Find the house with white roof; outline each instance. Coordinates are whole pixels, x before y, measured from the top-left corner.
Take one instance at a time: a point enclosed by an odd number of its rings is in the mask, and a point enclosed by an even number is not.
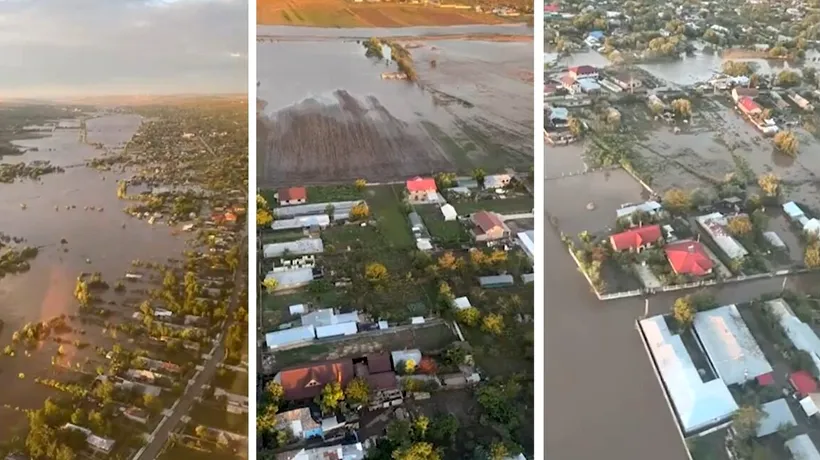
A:
[[[725,383],[719,378],[704,382],[679,335],[672,335],[663,316],[658,316],[641,320],[639,324],[653,359],[665,386],[684,434],[688,435],[729,420],[738,409],[737,404]]]
[[[456,221],[458,214],[455,208],[450,204],[448,203],[441,206],[440,210],[443,216],[445,221]],[[469,189],[468,192],[469,194]]]
[[[463,310],[472,307],[471,303],[467,297],[458,297],[453,300],[453,303],[454,307],[458,310]]]
[[[271,350],[280,350],[294,348],[312,341],[316,338],[315,326],[310,325],[296,327],[270,332],[265,335],[266,346]]]
[[[800,320],[794,313],[786,301],[782,299],[774,299],[766,302],[766,306],[770,311],[778,320],[785,334],[789,339],[794,347],[807,353],[811,358],[815,364],[816,368],[820,369],[820,339],[814,331],[811,326]],[[820,379],[820,374],[814,376]]]
[[[306,238],[293,241],[267,244],[263,245],[263,254],[264,258],[270,258],[279,257],[286,254],[293,256],[312,254],[321,254],[324,250],[323,243],[320,238]]]
[[[765,374],[771,373],[773,369],[749,330],[735,305],[729,305],[714,309],[700,312],[695,315],[693,330],[696,335],[716,373],[726,385],[743,384]]]
[[[697,217],[696,220],[701,228],[705,231],[725,254],[730,259],[735,260],[744,258],[749,253],[735,238],[730,235],[726,229],[728,222],[727,218],[719,212]]]
[[[637,212],[643,212],[654,216],[663,211],[662,205],[656,201],[650,200],[640,204],[625,206],[615,211],[616,213],[617,219],[628,217]]]
[[[801,434],[784,443],[785,446],[795,460],[820,460],[820,452],[818,452],[817,448],[811,439],[808,434]]]
[[[785,398],[781,398],[761,405],[762,416],[759,422],[756,434],[756,438],[760,438],[778,432],[782,426],[797,426],[796,420]]]

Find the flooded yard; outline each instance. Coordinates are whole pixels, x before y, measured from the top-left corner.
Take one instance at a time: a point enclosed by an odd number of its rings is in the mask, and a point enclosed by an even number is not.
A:
[[[646,190],[623,169],[606,170],[568,177],[545,180],[545,196],[550,197],[560,197],[560,199],[546,199],[546,210],[563,233],[573,236],[586,230],[592,234],[607,231],[609,227],[614,226],[616,218],[616,210],[625,203],[637,203],[647,199]]]
[[[76,279],[82,273],[100,272],[111,286],[130,269],[132,260],[164,262],[182,250],[184,242],[171,234],[171,229],[164,225],[151,226],[130,218],[122,212],[123,202],[117,199],[117,179],[124,177],[112,172],[101,173],[83,166],[71,167],[102,152],[89,145],[80,143],[80,129],[60,129],[45,137],[20,141],[18,145],[38,149],[21,156],[3,158],[5,162],[44,160],[66,167],[65,172],[45,175],[39,179],[0,185],[0,226],[5,234],[26,238],[26,245],[40,248],[27,273],[7,275],[0,280],[0,317],[4,324],[0,336],[0,347],[11,343],[13,333],[26,323],[44,321],[65,314],[73,331],[60,337],[70,343],[64,353],[66,363],[72,365],[94,355],[94,346],[126,345],[101,324],[70,318],[78,313],[79,305],[73,294]],[[0,403],[25,408],[38,408],[50,391],[48,387],[33,384],[34,377],[53,378],[64,371],[50,362],[60,344],[48,340],[37,350],[0,358],[0,384],[5,388]],[[102,143],[109,151],[122,146],[135,134],[141,119],[131,114],[88,119],[88,143]],[[104,295],[105,300],[129,298],[128,294],[108,293]],[[114,306],[114,311],[129,315],[135,310]],[[6,429],[13,426],[3,424],[0,434]]]
[[[572,174],[584,171],[585,167],[583,158],[586,144],[583,140],[567,145],[552,145],[546,142],[544,147],[545,157],[545,178],[555,178],[563,175]]]
[[[258,44],[260,114],[258,163],[261,185],[351,181],[358,178],[381,181],[440,171],[468,172],[478,166],[495,172],[508,168],[528,169],[531,164],[533,126],[531,29],[522,40],[499,42],[478,37],[455,40],[436,38],[435,29],[417,28],[402,31],[399,42],[410,53],[418,79],[416,83],[382,78],[382,74],[399,71],[394,60],[367,58],[360,39],[371,37],[396,37],[396,31],[380,35],[381,29],[348,31],[325,31],[315,36],[310,30],[278,28],[283,35]],[[476,33],[466,29],[454,27],[451,33]],[[517,29],[501,26],[498,33],[505,34]],[[438,28],[441,36],[450,28]]]

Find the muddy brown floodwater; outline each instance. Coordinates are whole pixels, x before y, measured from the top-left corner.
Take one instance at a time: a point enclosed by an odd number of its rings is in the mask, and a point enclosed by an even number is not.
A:
[[[31,271],[0,279],[0,318],[6,323],[0,335],[0,348],[10,343],[13,332],[28,322],[42,321],[64,314],[77,314],[78,306],[73,296],[76,278],[82,272],[100,272],[111,285],[129,270],[133,259],[162,262],[179,254],[185,244],[181,237],[172,236],[170,227],[134,220],[121,211],[127,205],[116,197],[116,181],[127,176],[109,172],[101,172],[81,166],[68,168],[64,173],[42,176],[38,182],[28,181],[0,185],[0,229],[5,234],[27,238],[27,245],[40,247],[39,255],[31,263]],[[47,341],[27,358],[21,348],[15,357],[0,356],[0,403],[22,408],[38,408],[47,396],[54,394],[50,388],[34,383],[33,378],[59,378],[61,371],[50,365],[58,344]],[[15,142],[20,146],[38,148],[21,156],[3,158],[4,162],[47,160],[62,166],[75,165],[103,152],[79,141],[79,129],[58,129],[46,137]],[[108,150],[122,148],[138,129],[141,117],[134,115],[109,115],[87,120],[88,143],[103,143]],[[70,346],[69,359],[77,360],[92,355],[94,346],[111,346],[116,340],[103,336],[101,326],[86,323],[84,335],[67,335],[62,338],[87,341],[92,345],[81,352]],[[4,438],[23,415],[0,408],[0,440]],[[84,210],[87,205],[104,211]],[[79,327],[79,322],[71,322],[71,327]],[[76,209],[66,210],[69,205],[76,205]],[[61,239],[67,240],[67,244],[61,245]],[[23,372],[25,379],[17,378]]]
[[[365,58],[363,46],[352,37],[389,36],[380,30],[357,29],[355,35],[345,38],[339,35],[322,36],[321,40],[302,28],[277,28],[284,39],[260,42],[257,48],[260,109],[258,166],[260,186],[350,181],[360,178],[376,181],[403,179],[413,175],[456,170],[466,172],[475,167],[482,167],[489,171],[507,168],[530,169],[533,156],[532,50],[532,42],[496,42],[489,40],[401,39],[412,55],[419,78],[417,84],[396,80],[383,80],[380,74],[397,70],[395,63],[386,59],[381,61]],[[418,33],[430,37],[449,29],[402,29],[402,38]],[[457,28],[450,33],[473,33],[470,29]],[[502,26],[497,33],[514,29]]]

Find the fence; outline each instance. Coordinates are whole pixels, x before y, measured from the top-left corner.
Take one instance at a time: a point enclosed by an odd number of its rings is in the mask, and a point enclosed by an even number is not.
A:
[[[588,282],[592,290],[599,300],[603,301],[657,294],[659,292],[671,292],[698,288],[723,284],[728,284],[770,278],[808,273],[813,270],[807,269],[786,269],[773,272],[749,275],[741,275],[731,278],[719,280],[712,279],[683,284],[664,286],[659,289],[640,289],[610,293],[601,293],[595,288],[591,279],[570,247],[568,251],[577,266]]]

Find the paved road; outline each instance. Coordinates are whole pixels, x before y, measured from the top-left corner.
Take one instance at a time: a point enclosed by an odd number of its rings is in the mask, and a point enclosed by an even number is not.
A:
[[[247,250],[240,257],[239,267],[234,278],[234,283],[236,287],[233,291],[228,311],[228,317],[223,326],[221,333],[221,339],[210,359],[203,364],[204,368],[177,402],[175,410],[158,428],[154,434],[154,438],[140,454],[131,460],[153,460],[158,457],[165,445],[170,435],[178,424],[182,417],[189,414],[198,397],[202,394],[203,390],[202,386],[210,383],[214,377],[218,368],[218,364],[222,362],[226,354],[224,344],[225,333],[232,322],[230,320],[239,300],[240,283],[244,282],[242,267],[246,266]],[[247,236],[243,234],[244,247],[247,247]]]
[[[644,314],[644,298],[622,299],[604,302],[598,301],[566,251],[554,229],[548,225],[545,232],[546,277],[545,284],[545,403],[545,452],[549,460],[595,459],[622,460],[649,459],[688,460],[685,449],[634,324],[635,320]],[[784,278],[772,278],[708,288],[721,304],[739,303],[752,300],[763,294],[781,291]],[[685,294],[681,292],[659,294],[650,298],[649,315],[668,313],[675,299]],[[789,277],[787,288],[809,289],[820,285],[820,276],[812,274]]]

